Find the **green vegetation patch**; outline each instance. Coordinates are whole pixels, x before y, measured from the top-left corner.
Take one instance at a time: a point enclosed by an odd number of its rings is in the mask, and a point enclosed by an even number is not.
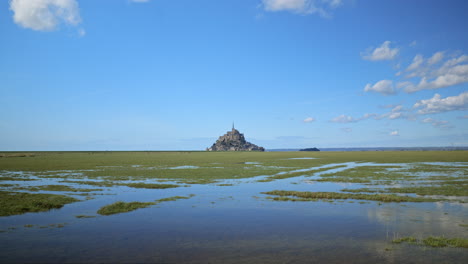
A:
[[[59,182],[68,183],[72,183],[76,184],[89,185],[103,187],[111,187],[115,185],[117,185],[110,181],[79,181],[67,180],[63,180]]]
[[[305,175],[312,175],[312,174],[320,172],[339,168],[346,167],[346,165],[337,165],[337,166],[315,169],[309,171],[305,171],[293,172],[295,171],[290,172],[273,175],[261,180],[258,181],[260,182],[269,182],[274,180],[290,178]]]
[[[75,188],[64,185],[46,185],[42,186],[24,187],[18,188],[30,191],[50,191],[69,192],[87,192],[98,191],[102,191],[102,189],[93,189],[79,188]]]
[[[135,188],[157,189],[161,189],[174,188],[180,187],[180,185],[170,184],[161,184],[139,183],[125,183],[109,181],[79,181],[63,180],[65,181],[60,181],[62,182],[89,185],[106,187],[119,186],[125,186]]]
[[[145,151],[137,152],[104,151],[100,152],[33,152],[34,158],[0,158],[0,171],[23,171],[36,175],[50,176],[55,174],[62,179],[83,178],[106,179],[113,181],[118,180],[170,179],[182,183],[211,183],[224,179],[235,179],[267,175],[280,178],[306,175],[310,172],[300,172],[294,175],[295,170],[321,166],[329,164],[338,164],[348,162],[371,162],[390,165],[389,163],[418,163],[415,167],[415,171],[423,169],[429,171],[433,170],[435,166],[427,166],[419,162],[468,162],[468,151],[378,151],[328,152],[207,152],[203,151],[195,152],[155,152]],[[379,166],[354,168],[334,175],[322,176],[321,181],[368,182],[379,180],[398,180],[409,176],[401,171],[395,173],[394,166],[383,167]],[[468,172],[466,167],[462,168],[458,167],[466,176]],[[4,153],[4,156],[17,155],[14,153]],[[444,167],[444,172],[457,171],[454,169],[448,170]],[[307,157],[312,159],[291,159]],[[186,169],[182,166],[193,166]],[[27,153],[17,153],[22,156]],[[179,167],[183,169],[172,169]]]
[[[48,211],[52,209],[58,209],[69,203],[77,202],[78,200],[74,198],[62,195],[48,194],[33,194],[29,193],[9,192],[0,191],[0,216],[6,216],[22,214],[30,212],[39,212]]]
[[[116,185],[125,186],[126,186],[134,188],[138,188],[155,189],[160,189],[175,188],[179,187],[179,185],[171,184],[157,184],[139,183],[119,183]]]
[[[160,199],[156,200],[156,203],[171,201],[176,201],[182,199],[188,199],[194,196],[196,195],[194,195],[193,194],[188,197],[184,196],[176,196],[165,198]]]
[[[34,181],[36,180],[32,179],[21,177],[4,176],[0,176],[0,181]]]
[[[433,247],[449,247],[468,248],[468,239],[464,238],[449,238],[433,236],[429,236],[429,237],[419,240],[413,237],[406,237],[395,239],[391,242],[399,244],[403,242],[406,242],[421,245]]]
[[[427,186],[421,186],[413,187],[415,186],[401,187],[396,187],[377,189],[379,188],[369,188],[347,189],[342,189],[343,192],[359,193],[363,192],[368,193],[410,193],[424,196],[429,195],[457,196],[468,196],[468,184],[442,184],[444,185],[436,186],[431,185]]]
[[[142,208],[151,207],[149,206],[155,205],[162,202],[173,201],[179,200],[182,199],[188,199],[194,196],[195,195],[190,195],[189,197],[181,196],[176,196],[165,198],[159,199],[154,202],[125,202],[119,201],[112,204],[101,207],[97,212],[98,214],[105,215],[109,215],[128,212],[136,210]]]
[[[263,192],[263,194],[279,196],[277,197],[273,197],[272,200],[279,201],[316,201],[317,199],[324,200],[335,200],[339,199],[344,200],[348,199],[361,200],[367,200],[385,202],[428,202],[439,201],[434,199],[417,197],[402,196],[390,194],[373,194],[351,193],[325,192],[304,192],[294,191],[274,190],[276,191]]]
[[[399,244],[404,242],[411,243],[416,243],[417,241],[418,240],[414,237],[410,236],[406,237],[405,237],[392,240],[392,243]]]
[[[388,188],[385,189],[386,192],[397,193],[414,193],[418,195],[433,195],[456,196],[468,196],[468,184],[449,184],[451,185],[444,184],[446,185],[434,186],[426,186],[410,187]]]
[[[97,212],[98,214],[105,215],[109,215],[121,213],[128,212],[136,210],[140,208],[145,208],[155,204],[154,202],[145,202],[147,203],[141,202],[130,202],[126,203],[126,202],[119,201],[112,204],[101,207]]]
[[[371,193],[382,192],[382,189],[366,188],[350,189],[345,188],[345,189],[340,190],[343,192],[360,193],[364,192],[367,193]]]
[[[19,185],[15,184],[0,184],[0,187],[4,187],[5,188],[10,187],[14,187]]]
[[[352,168],[342,171],[334,173],[328,173],[320,175],[321,179],[316,180],[322,182],[340,182],[363,183],[375,183],[383,181],[389,181],[408,180],[412,178],[418,178],[415,176],[405,175],[400,172],[395,170],[403,168],[400,166],[361,166]]]

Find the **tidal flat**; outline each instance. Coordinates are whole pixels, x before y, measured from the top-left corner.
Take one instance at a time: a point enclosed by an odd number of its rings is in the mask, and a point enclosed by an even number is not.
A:
[[[99,262],[204,263],[278,263],[291,262],[372,263],[427,262],[464,263],[468,257],[468,151],[366,151],[362,152],[56,152],[0,153],[0,263],[44,262],[53,263]]]

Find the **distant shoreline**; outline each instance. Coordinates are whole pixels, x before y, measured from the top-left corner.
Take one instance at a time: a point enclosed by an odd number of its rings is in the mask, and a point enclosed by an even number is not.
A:
[[[358,151],[468,151],[468,146],[464,146],[456,147],[447,146],[445,147],[370,147],[336,148],[317,148],[321,151],[330,152],[336,152],[343,151],[347,152]],[[1,153],[29,153],[52,152],[62,153],[73,152],[87,152],[91,153],[98,152],[206,152],[206,150],[15,150],[0,150],[0,158],[3,157]],[[284,149],[266,149],[265,152],[299,152],[301,148],[286,148]],[[316,152],[314,151],[300,151],[303,152]]]
[[[445,151],[464,150],[468,150],[468,146],[458,147],[444,146],[446,147],[370,147],[336,148],[317,148],[321,151],[437,151]],[[270,152],[287,151],[299,151],[300,149],[298,148],[296,149],[267,149],[266,151]]]

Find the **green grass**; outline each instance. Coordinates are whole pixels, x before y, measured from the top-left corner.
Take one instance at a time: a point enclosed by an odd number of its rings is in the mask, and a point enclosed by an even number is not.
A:
[[[38,186],[24,187],[16,188],[16,189],[32,191],[49,191],[68,192],[85,192],[102,191],[102,189],[93,189],[79,188],[75,188],[64,185],[45,185],[43,186]]]
[[[180,185],[170,184],[162,184],[140,183],[126,183],[110,181],[78,181],[64,180],[60,182],[71,183],[89,185],[105,187],[120,186],[125,186],[135,188],[157,189],[161,189],[174,188],[180,187]]]
[[[279,201],[306,201],[329,200],[344,200],[348,199],[359,200],[364,200],[386,202],[432,202],[437,200],[429,198],[412,197],[406,196],[402,196],[390,194],[372,194],[350,193],[328,192],[304,192],[294,191],[274,190],[276,191],[263,192],[263,194],[279,196],[277,197],[273,197],[272,200]]]
[[[1,176],[0,179],[0,181],[34,181],[34,179],[32,179],[21,177],[4,176]]]
[[[386,166],[383,163],[382,166],[364,166],[352,168],[342,171],[334,173],[330,173],[322,174],[320,179],[316,181],[331,182],[340,182],[363,183],[370,183],[382,181],[389,181],[408,180],[416,176],[406,175],[388,169],[401,169],[401,166]]]
[[[346,167],[345,165],[338,165],[336,166],[324,168],[314,169],[309,171],[301,172],[294,172],[294,171],[286,173],[283,173],[267,177],[267,178],[258,181],[261,182],[269,182],[274,180],[290,178],[305,175],[312,175],[319,172],[335,169],[339,168]]]
[[[16,184],[0,184],[0,187],[5,187],[3,188],[11,187],[20,186]]]
[[[69,203],[77,202],[78,200],[74,198],[62,195],[46,194],[36,194],[26,193],[8,192],[0,191],[0,216],[6,216],[22,214],[30,212],[39,212],[48,211],[52,209],[58,209]]]
[[[195,195],[190,195],[189,197],[181,196],[176,196],[165,198],[159,199],[154,202],[125,202],[119,201],[112,204],[101,207],[97,212],[98,214],[105,215],[109,215],[122,213],[129,212],[142,208],[151,207],[149,206],[155,205],[162,202],[172,201],[176,201],[182,199],[188,199],[194,196]]]
[[[352,189],[348,189],[346,188],[341,190],[343,192],[360,193],[364,192],[369,193],[374,193],[383,191],[381,189],[369,188],[364,188]]]
[[[155,189],[160,189],[175,188],[179,187],[179,185],[171,184],[157,184],[139,183],[120,183],[116,185],[125,186],[126,186],[134,188],[138,188]]]
[[[451,247],[464,248],[468,248],[468,239],[464,238],[448,238],[441,236],[440,237],[436,236],[429,236],[429,237],[419,240],[413,237],[406,237],[395,239],[391,242],[399,244],[403,242],[406,242],[421,245],[433,247]]]
[[[403,242],[412,243],[416,243],[417,241],[417,239],[411,236],[407,237],[405,237],[392,240],[392,244],[393,243],[399,244]]]
[[[101,207],[97,212],[98,214],[103,215],[109,215],[121,213],[128,212],[136,210],[140,208],[145,208],[155,204],[154,202],[125,202],[119,201],[112,204]]]
[[[413,193],[419,195],[432,195],[455,196],[468,196],[468,184],[449,184],[451,185],[444,184],[446,185],[434,186],[427,186],[409,187],[387,188],[385,190],[386,192],[397,193]]]
[[[171,201],[176,201],[182,199],[188,199],[196,195],[190,195],[189,197],[183,196],[176,196],[165,198],[160,199],[156,200],[156,203]]]
[[[369,193],[410,193],[419,195],[423,196],[430,195],[455,196],[468,196],[468,184],[461,184],[452,183],[448,184],[444,184],[437,186],[430,185],[403,187],[379,188],[369,188],[347,189],[340,190],[343,192],[360,193],[364,192]]]
[[[70,183],[103,187],[124,186],[135,188],[163,189],[179,187],[183,184],[206,184],[219,183],[223,186],[222,180],[246,178],[257,176],[266,176],[263,181],[270,181],[305,175],[312,175],[316,173],[341,167],[340,163],[349,162],[374,162],[383,166],[365,166],[348,169],[340,172],[322,174],[316,181],[360,183],[371,185],[400,183],[403,187],[398,188],[392,187],[361,188],[357,190],[342,190],[350,193],[339,193],[332,198],[307,198],[292,196],[278,196],[273,199],[280,200],[328,199],[340,199],[390,201],[432,201],[428,198],[400,196],[394,194],[405,193],[424,195],[467,196],[468,184],[468,167],[436,166],[419,162],[468,162],[468,151],[387,151],[377,152],[373,151],[353,152],[145,152],[65,152],[3,153],[3,157],[10,156],[16,158],[0,158],[0,180],[9,181],[31,180],[15,171],[21,171],[39,177],[50,177],[62,179],[61,183]],[[65,191],[77,193],[101,190],[95,189],[72,187],[61,185],[48,185],[24,190],[33,191]],[[147,183],[140,182],[148,179],[156,181],[169,179],[171,184]],[[172,169],[181,166],[196,166],[196,169]],[[305,172],[295,172],[296,170],[314,168],[318,169]],[[14,189],[19,187],[3,185],[5,189]],[[330,164],[337,166],[326,168],[317,167]],[[402,163],[400,167],[389,163]],[[290,159],[308,157],[315,159]],[[130,180],[135,182],[122,182],[122,180]],[[80,173],[71,175],[70,171]],[[424,177],[423,172],[431,175]],[[412,164],[408,167],[403,164]],[[87,180],[94,179],[99,181]]]
[[[138,180],[143,179],[176,179],[180,181],[192,182],[242,178],[264,175],[274,175],[281,172],[320,166],[328,164],[354,161],[363,162],[391,163],[426,162],[468,162],[468,151],[387,151],[381,152],[366,151],[362,152],[34,152],[34,157],[20,158],[0,158],[0,170],[11,171],[23,171],[36,173],[46,176],[52,171],[71,170],[80,170],[87,178],[104,178],[113,179],[117,178]],[[197,169],[171,169],[169,168],[188,165],[200,167]],[[290,160],[299,157],[311,157],[316,159],[304,160]],[[261,166],[253,164],[245,164],[245,162],[258,162]],[[21,153],[4,153],[8,155],[21,155]],[[56,176],[65,178],[68,176]],[[141,165],[136,167],[131,165]]]
[[[114,182],[108,181],[81,181],[67,180],[63,180],[58,182],[69,183],[86,185],[89,185],[103,187],[111,187],[115,185]]]

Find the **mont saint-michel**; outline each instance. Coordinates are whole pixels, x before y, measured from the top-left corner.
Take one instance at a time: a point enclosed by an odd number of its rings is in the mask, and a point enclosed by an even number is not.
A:
[[[207,148],[207,151],[265,151],[265,149],[256,145],[246,141],[244,135],[234,128],[233,124],[232,130],[221,136],[219,138],[210,148]]]

